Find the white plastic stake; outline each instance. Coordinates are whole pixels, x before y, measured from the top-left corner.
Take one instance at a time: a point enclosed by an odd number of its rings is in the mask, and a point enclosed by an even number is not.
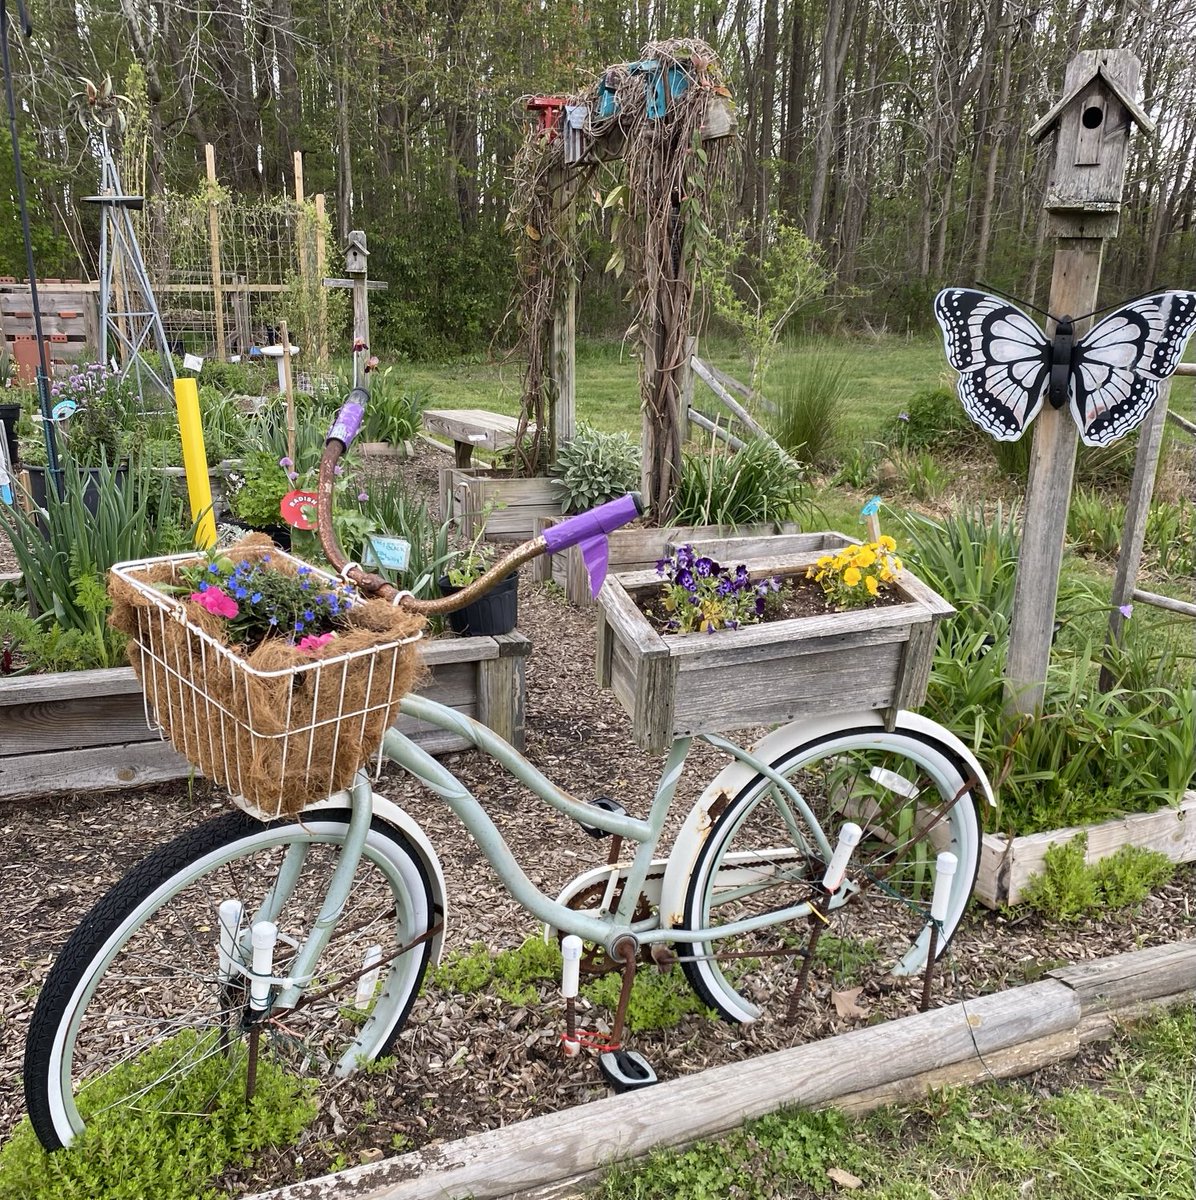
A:
[[[841,827],[837,844],[831,860],[826,869],[822,882],[822,886],[828,894],[834,893],[842,883],[851,854],[862,838],[862,828],[857,824],[848,821]]]
[[[270,978],[273,973],[273,955],[278,936],[277,926],[271,921],[260,921],[253,926],[251,937],[253,951],[252,955],[251,1006],[255,1011],[264,1011],[268,1005],[270,993]]]
[[[579,989],[580,959],[582,948],[582,939],[575,935],[569,935],[562,939],[561,945],[563,962],[562,989],[562,996],[567,999],[577,997]]]
[[[362,963],[364,973],[358,978],[354,1006],[361,1011],[367,1010],[374,996],[380,973],[380,965],[382,958],[382,948],[380,944],[374,944],[367,948]]]
[[[220,904],[218,912],[219,926],[219,971],[221,981],[226,984],[230,981],[234,972],[234,964],[238,958],[238,948],[243,909],[241,902],[235,899],[227,899]]]
[[[936,877],[931,906],[931,919],[941,925],[946,918],[948,902],[953,878],[956,873],[958,865],[957,856],[950,852],[942,852],[936,858]]]

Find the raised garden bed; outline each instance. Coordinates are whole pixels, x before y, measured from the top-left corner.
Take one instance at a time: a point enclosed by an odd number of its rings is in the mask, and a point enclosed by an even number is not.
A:
[[[1110,856],[1124,846],[1131,845],[1160,852],[1176,863],[1196,861],[1196,791],[1188,791],[1179,806],[1162,808],[1151,813],[1136,813],[1096,825],[1066,828],[1010,838],[1003,835],[985,834],[982,841],[980,866],[974,895],[986,906],[994,909],[1016,904],[1022,899],[1028,882],[1044,870],[1046,852],[1052,846],[1069,842],[1082,833],[1087,835],[1086,859],[1091,863]]]
[[[141,785],[189,776],[192,766],[146,725],[141,687],[130,667],[14,678],[0,682],[0,798],[14,798],[62,790],[94,791]],[[519,632],[497,637],[444,638],[429,641],[421,648],[429,673],[418,693],[478,719],[519,747],[523,746],[525,681],[524,670],[531,643]],[[467,748],[466,740],[403,717],[396,726],[432,754]]]
[[[507,478],[486,467],[449,467],[440,469],[440,509],[445,518],[459,520],[464,537],[471,539],[475,536],[488,504],[493,506],[485,522],[485,538],[496,541],[523,541],[536,534],[536,518],[560,516],[564,489],[559,482],[544,477],[526,478]]]
[[[771,724],[839,711],[888,710],[917,707],[924,699],[934,650],[936,625],[955,609],[906,570],[894,587],[903,600],[900,604],[770,622],[711,634],[661,635],[635,605],[637,596],[654,593],[661,583],[654,570],[608,577],[600,594],[596,671],[599,685],[611,688],[632,719],[636,742],[645,750],[662,753],[677,736]],[[786,554],[773,561],[746,559],[753,578],[802,575],[820,556],[853,540],[837,532],[788,536]]]

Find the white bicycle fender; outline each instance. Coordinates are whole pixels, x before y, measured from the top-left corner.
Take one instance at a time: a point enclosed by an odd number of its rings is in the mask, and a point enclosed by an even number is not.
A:
[[[755,769],[735,759],[725,767],[707,787],[689,813],[674,842],[661,890],[660,915],[662,928],[682,926],[686,887],[698,856],[714,822],[709,810],[717,803],[724,804],[735,797],[756,775]],[[794,722],[771,731],[752,748],[753,756],[766,763],[772,763],[794,747],[848,728],[884,728],[884,714],[878,711],[870,710],[854,714],[840,714]],[[974,772],[986,800],[993,807],[996,801],[984,770],[970,749],[955,735],[937,723],[917,713],[901,710],[897,715],[896,728],[919,734],[942,745],[960,759]]]
[[[416,820],[396,803],[377,793],[373,793],[373,814],[402,832],[421,854],[430,873],[434,904],[441,912],[441,931],[432,941],[431,959],[432,965],[438,965],[441,959],[448,915],[447,888],[440,860],[432,844]],[[351,808],[351,797],[349,791],[341,791],[305,808],[304,814],[326,808]]]

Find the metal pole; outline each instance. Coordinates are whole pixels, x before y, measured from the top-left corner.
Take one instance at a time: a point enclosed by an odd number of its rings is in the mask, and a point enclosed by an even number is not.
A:
[[[25,186],[16,119],[16,110],[9,47],[8,29],[9,25],[6,0],[0,0],[0,61],[3,71],[18,204],[21,217],[35,332],[39,352],[37,382],[49,472],[56,494],[62,496],[61,468],[59,464],[50,401],[48,353],[42,326]],[[32,28],[21,0],[17,0],[19,21],[25,36],[31,36]]]

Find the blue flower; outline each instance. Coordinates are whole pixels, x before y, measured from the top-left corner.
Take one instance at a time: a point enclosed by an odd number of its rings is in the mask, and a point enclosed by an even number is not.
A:
[[[749,579],[749,571],[745,564],[739,564],[736,568],[734,577],[736,582],[740,584],[746,583]]]
[[[765,607],[765,601],[763,595],[758,595],[754,603],[754,607],[756,615],[759,616],[763,614]]]
[[[304,625],[302,621],[296,621],[295,626],[295,633],[303,633]]]
[[[215,563],[210,563],[207,569],[209,573],[218,574],[219,572],[219,566]]]
[[[708,557],[703,556],[697,559],[693,568],[700,577],[708,577],[714,572],[716,564]]]
[[[304,580],[300,585],[302,590],[309,590],[311,585],[308,581]]]
[[[678,570],[675,577],[676,583],[689,592],[693,592],[696,586],[693,576],[689,569],[683,567]]]
[[[255,591],[250,597],[251,603],[256,604],[260,602],[262,598],[262,593],[259,591]]]
[[[234,594],[237,599],[244,599],[248,593],[246,588],[242,586],[238,586],[235,590]]]
[[[278,619],[277,615],[272,615],[269,619],[269,623],[272,627],[278,625]]]
[[[202,581],[199,585],[199,591],[203,592],[209,589],[210,585],[208,581]]]
[[[314,620],[315,613],[310,609],[306,609],[303,614],[304,620],[310,622]]]
[[[297,573],[300,577],[310,574],[311,568],[307,566],[302,566],[298,568]]]

